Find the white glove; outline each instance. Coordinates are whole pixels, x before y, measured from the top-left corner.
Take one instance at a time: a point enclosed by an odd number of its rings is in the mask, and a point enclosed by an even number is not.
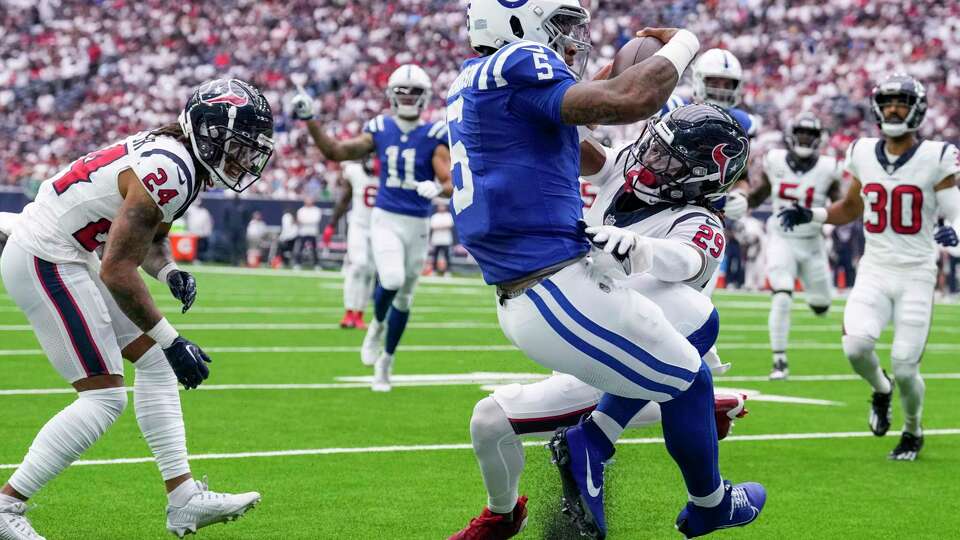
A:
[[[748,212],[748,202],[746,196],[742,193],[738,191],[735,191],[727,194],[725,204],[723,210],[725,217],[734,220],[740,219],[742,217]]]
[[[314,104],[312,98],[308,95],[302,92],[296,94],[291,101],[291,105],[294,117],[300,120],[311,120],[314,116]]]
[[[602,250],[622,260],[625,259],[629,261],[629,267],[624,268],[628,274],[645,272],[651,268],[653,260],[652,245],[643,237],[628,230],[612,226],[599,226],[595,227],[589,227],[584,231],[599,248],[602,244]]]
[[[433,199],[442,193],[442,187],[437,181],[424,181],[419,183],[418,181],[416,190],[418,195],[426,199]]]

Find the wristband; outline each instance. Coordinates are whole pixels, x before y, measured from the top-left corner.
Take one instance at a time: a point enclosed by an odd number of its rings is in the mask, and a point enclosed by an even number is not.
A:
[[[681,28],[670,41],[654,54],[664,57],[672,63],[677,71],[678,77],[682,77],[683,73],[698,51],[700,47],[699,39],[691,32]]]
[[[167,283],[167,279],[172,272],[179,270],[179,269],[175,262],[170,262],[158,271],[157,276],[157,280],[165,284]]]
[[[167,318],[163,318],[151,329],[145,333],[164,349],[169,347],[179,335],[172,325],[168,322]]]
[[[593,131],[589,128],[585,126],[577,126],[578,138],[578,142],[584,142],[584,141],[592,138]]]
[[[827,218],[827,209],[821,207],[817,208],[812,208],[812,223],[822,224],[826,222]]]

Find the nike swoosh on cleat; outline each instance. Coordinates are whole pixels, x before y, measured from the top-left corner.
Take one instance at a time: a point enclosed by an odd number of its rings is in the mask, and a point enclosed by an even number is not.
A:
[[[590,458],[589,451],[585,450],[587,461],[586,465],[587,471],[587,485],[588,493],[591,498],[595,498],[599,496],[601,492],[601,488],[595,486],[593,482],[592,475],[592,469],[590,463]]]

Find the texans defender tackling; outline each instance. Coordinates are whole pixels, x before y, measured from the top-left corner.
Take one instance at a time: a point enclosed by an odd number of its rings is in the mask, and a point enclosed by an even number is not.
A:
[[[421,118],[432,94],[430,77],[419,66],[408,64],[398,67],[388,80],[387,94],[394,116],[380,115],[366,123],[363,134],[346,140],[337,140],[327,135],[313,117],[314,106],[311,98],[301,91],[293,100],[294,116],[305,121],[316,145],[327,158],[337,161],[361,159],[375,152],[381,164],[380,184],[370,222],[373,257],[379,282],[374,294],[374,314],[361,348],[361,359],[364,364],[374,366],[373,391],[391,391],[390,377],[396,349],[408,321],[415,287],[428,252],[429,218],[434,197],[451,195],[450,172],[450,153],[447,146],[447,128],[443,122],[424,122]]]
[[[830,307],[831,293],[830,273],[821,228],[818,224],[805,224],[786,231],[772,215],[765,226],[768,232],[767,251],[767,276],[772,292],[770,313],[768,318],[769,338],[773,356],[770,380],[785,380],[789,374],[789,366],[786,352],[789,335],[793,291],[798,276],[803,285],[809,307],[817,316],[825,316]],[[786,149],[772,149],[764,156],[761,184],[746,194],[749,208],[753,208],[763,203],[772,193],[774,214],[794,204],[798,204],[806,208],[821,207],[829,200],[838,200],[842,173],[840,164],[836,159],[819,153],[824,133],[819,119],[810,113],[801,113],[790,122],[785,133]]]
[[[273,151],[273,119],[268,102],[256,88],[236,79],[207,82],[192,94],[176,124],[137,134],[81,158],[42,184],[39,194],[16,221],[0,260],[0,269],[5,288],[30,321],[37,338],[55,369],[78,391],[78,398],[43,426],[20,465],[0,491],[0,539],[21,540],[40,538],[24,515],[27,500],[84,453],[115,422],[127,405],[122,358],[135,362],[134,402],[138,424],[157,462],[168,491],[167,530],[181,537],[209,524],[236,519],[259,501],[259,493],[233,495],[210,492],[205,483],[194,481],[190,473],[177,382],[194,389],[207,378],[209,357],[196,345],[182,337],[160,313],[138,272],[139,267],[167,284],[188,310],[196,294],[192,277],[175,269],[166,235],[171,224],[215,180],[239,192],[258,180]],[[104,245],[102,263],[95,252]]]
[[[349,208],[347,238],[347,246],[343,266],[344,281],[343,290],[345,313],[340,323],[341,328],[367,329],[364,319],[364,311],[373,291],[375,276],[370,239],[370,218],[375,203],[379,182],[369,166],[370,160],[365,160],[361,163],[347,163],[342,170],[341,182],[342,194],[334,209],[330,222],[323,231],[323,244],[328,247],[335,231],[335,226]]]
[[[960,223],[960,192],[957,188],[960,157],[956,146],[943,142],[919,139],[916,134],[928,109],[924,86],[912,77],[898,74],[886,78],[872,92],[872,108],[883,137],[857,139],[848,147],[844,166],[852,181],[844,199],[827,207],[808,209],[798,205],[780,211],[780,219],[786,231],[806,223],[845,224],[863,215],[866,245],[853,289],[848,298],[844,314],[843,350],[854,370],[874,388],[868,426],[876,436],[884,436],[890,427],[893,386],[899,386],[904,414],[904,425],[899,443],[888,456],[895,460],[915,460],[924,443],[921,421],[925,385],[918,369],[929,332],[937,273],[938,244],[954,247],[959,242],[955,227],[936,224],[938,214],[953,223]],[[875,349],[876,341],[892,318],[895,330],[890,356],[894,379],[881,369]]]
[[[470,43],[480,56],[467,60],[447,96],[447,115],[455,189],[452,201],[460,240],[479,263],[486,282],[497,286],[499,322],[507,338],[535,361],[607,393],[613,407],[634,408],[651,400],[660,403],[666,447],[683,473],[690,502],[678,515],[677,528],[691,538],[717,529],[748,524],[757,518],[766,498],[762,485],[749,483],[734,486],[719,474],[712,377],[695,347],[671,325],[657,305],[636,291],[622,286],[608,275],[618,265],[611,255],[594,250],[582,226],[579,188],[580,142],[576,125],[632,123],[648,118],[661,108],[700,46],[696,37],[686,30],[656,29],[644,31],[667,43],[658,53],[608,80],[578,82],[589,50],[588,13],[577,0],[474,0],[467,9]],[[575,441],[561,437],[553,443],[553,452],[564,472],[593,496],[597,487],[590,462],[612,445],[598,436]],[[567,501],[598,538],[605,535],[589,503],[572,496],[570,482],[564,482]],[[649,269],[651,250],[629,246],[620,255],[631,262],[632,273]],[[731,159],[720,149],[715,159],[725,163]],[[582,451],[576,460],[566,459],[574,448]]]
[[[605,240],[604,250],[650,250],[650,270],[628,275],[619,283],[640,293],[660,307],[671,326],[687,338],[702,357],[715,343],[719,330],[719,316],[709,298],[699,292],[717,267],[724,248],[723,228],[709,201],[728,189],[746,166],[748,141],[735,120],[711,105],[689,105],[667,114],[657,127],[646,129],[638,140],[617,153],[588,137],[581,146],[581,167],[585,180],[598,188],[596,202],[584,215],[595,240]],[[660,406],[654,402],[635,401],[626,407],[570,375],[558,374],[537,383],[502,387],[476,405],[471,421],[471,436],[488,495],[488,508],[450,540],[511,537],[523,527],[527,498],[519,496],[519,479],[525,462],[520,437],[550,435],[559,428],[570,428],[563,435],[569,447],[592,437],[604,451],[590,455],[591,481],[578,492],[590,506],[595,526],[583,527],[590,537],[606,529],[603,502],[604,463],[612,457],[613,445],[625,428],[646,426],[660,421]],[[716,395],[717,438],[722,440],[729,432],[733,420],[746,414],[742,395]],[[713,150],[722,145],[739,150],[723,169],[713,160]],[[571,462],[582,461],[581,452],[572,449],[567,455]],[[723,373],[729,365],[709,365],[714,374]],[[591,415],[587,421],[576,425],[584,414]],[[660,134],[670,134],[668,143]]]

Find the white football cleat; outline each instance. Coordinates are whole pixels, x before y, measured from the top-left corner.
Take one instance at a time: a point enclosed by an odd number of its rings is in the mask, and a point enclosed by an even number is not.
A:
[[[45,540],[45,538],[39,535],[33,528],[25,514],[28,508],[26,503],[20,503],[12,504],[0,503],[0,540]]]
[[[197,530],[212,524],[223,523],[236,520],[261,501],[261,495],[256,492],[251,492],[239,494],[217,493],[209,490],[206,477],[202,481],[197,483],[200,490],[182,507],[167,506],[167,530],[180,538],[190,534],[195,534]]]
[[[375,392],[388,392],[392,390],[392,386],[390,380],[394,356],[384,352],[377,360],[374,366],[374,374],[371,389]]]
[[[384,322],[380,322],[373,318],[369,325],[361,347],[361,360],[364,365],[369,366],[374,366],[382,351],[386,325]]]

